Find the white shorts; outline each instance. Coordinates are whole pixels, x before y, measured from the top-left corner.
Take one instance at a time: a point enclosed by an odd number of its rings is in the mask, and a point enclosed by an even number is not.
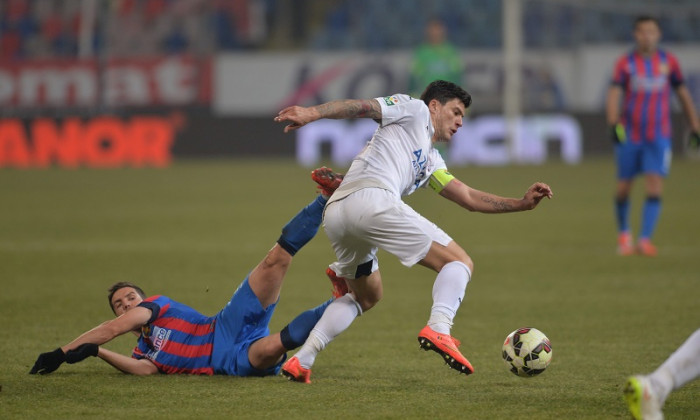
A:
[[[370,274],[378,269],[376,251],[380,248],[398,257],[402,264],[409,267],[424,259],[434,241],[446,247],[452,240],[443,230],[419,214],[394,194],[381,188],[364,188],[342,199],[329,203],[325,210],[323,224],[325,231],[331,242],[338,260],[330,266],[338,276],[351,279]]]

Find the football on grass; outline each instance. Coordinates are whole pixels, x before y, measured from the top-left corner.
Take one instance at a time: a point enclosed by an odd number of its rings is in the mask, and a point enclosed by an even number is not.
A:
[[[551,361],[552,357],[552,347],[550,341],[545,334],[534,328],[527,328],[516,329],[506,337],[502,349],[502,357],[511,372],[516,375],[522,377],[532,377],[540,374],[547,368]]]

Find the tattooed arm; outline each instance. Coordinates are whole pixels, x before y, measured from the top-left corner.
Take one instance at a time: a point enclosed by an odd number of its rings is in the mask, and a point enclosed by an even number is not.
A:
[[[440,193],[444,197],[456,203],[469,211],[475,211],[483,213],[499,213],[514,212],[534,209],[544,197],[551,198],[553,193],[548,185],[540,182],[533,184],[527,191],[522,199],[507,198],[474,189],[461,182],[457,179],[452,179]]]
[[[365,99],[363,100],[338,100],[310,107],[291,106],[284,109],[273,119],[277,122],[287,121],[292,122],[283,129],[285,133],[303,126],[309,123],[323,118],[336,119],[369,118],[377,120],[381,120],[382,117],[380,103],[375,99]]]

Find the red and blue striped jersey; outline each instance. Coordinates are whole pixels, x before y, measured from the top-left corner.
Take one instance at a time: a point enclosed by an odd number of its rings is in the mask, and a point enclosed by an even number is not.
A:
[[[152,311],[152,315],[148,322],[143,326],[137,345],[133,350],[132,357],[138,359],[146,358],[155,364],[161,373],[204,374],[213,376],[214,370],[211,363],[214,338],[215,318],[206,316],[187,306],[165,296],[157,295],[143,300],[139,305]]]
[[[628,136],[632,142],[653,141],[658,138],[671,138],[671,88],[676,88],[684,83],[679,63],[674,55],[662,49],[659,49],[650,56],[644,56],[635,51],[625,54],[618,59],[615,65],[612,83],[621,86],[625,92],[621,122],[625,125]]]

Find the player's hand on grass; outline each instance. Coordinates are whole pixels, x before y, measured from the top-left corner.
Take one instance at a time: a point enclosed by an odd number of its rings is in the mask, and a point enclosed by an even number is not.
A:
[[[694,149],[696,150],[700,149],[700,132],[698,131],[692,131],[689,136],[688,143],[689,147]]]
[[[96,357],[98,353],[99,347],[97,344],[89,343],[84,343],[76,348],[65,353],[65,358],[67,363],[72,364],[77,363],[89,357]]]
[[[57,348],[57,349],[51,352],[44,353],[40,354],[32,369],[30,370],[29,374],[47,374],[52,372],[56,370],[62,363],[66,361],[66,356],[61,348]]]
[[[624,125],[620,123],[618,123],[611,126],[610,131],[611,139],[614,144],[623,144],[627,141],[627,137]]]
[[[543,198],[552,198],[553,194],[552,189],[546,184],[541,182],[537,182],[531,186],[526,193],[523,199],[524,206],[526,210],[534,209],[539,203]]]

